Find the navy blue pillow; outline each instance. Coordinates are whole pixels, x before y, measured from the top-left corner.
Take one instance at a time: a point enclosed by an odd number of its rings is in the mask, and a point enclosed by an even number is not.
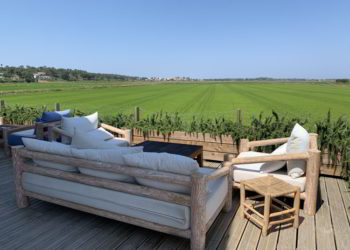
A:
[[[60,121],[62,116],[67,117],[70,113],[72,111],[68,110],[64,110],[64,111],[44,112],[43,113],[40,119],[41,122],[51,122]]]

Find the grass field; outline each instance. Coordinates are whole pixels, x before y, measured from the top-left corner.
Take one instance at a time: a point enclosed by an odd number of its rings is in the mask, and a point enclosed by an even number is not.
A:
[[[162,110],[171,113],[177,112],[189,119],[193,116],[215,117],[223,115],[232,118],[234,109],[240,109],[244,111],[244,120],[248,120],[253,114],[257,115],[262,111],[269,113],[272,109],[287,115],[298,115],[307,116],[313,119],[323,117],[330,108],[334,118],[343,115],[350,115],[350,87],[333,85],[309,83],[304,84],[286,83],[267,83],[255,82],[249,83],[245,82],[239,83],[224,82],[208,83],[186,83],[120,87],[120,85],[132,85],[132,83],[110,83],[106,82],[92,83],[77,82],[75,83],[5,84],[0,84],[0,92],[24,90],[42,90],[46,92],[11,94],[4,95],[0,97],[10,104],[39,105],[45,104],[51,107],[57,102],[61,103],[61,108],[76,108],[88,112],[97,110],[103,114],[112,114],[118,111],[132,112],[135,106],[140,106],[143,115]],[[141,83],[133,83],[138,85]]]

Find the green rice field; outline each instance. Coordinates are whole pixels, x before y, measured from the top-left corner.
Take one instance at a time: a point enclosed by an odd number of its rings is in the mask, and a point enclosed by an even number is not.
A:
[[[135,106],[140,107],[143,116],[155,112],[163,111],[170,113],[178,113],[185,118],[191,119],[192,115],[207,117],[216,117],[221,116],[234,117],[234,110],[241,109],[245,121],[253,115],[257,115],[262,111],[269,113],[274,110],[289,116],[303,116],[311,118],[311,120],[324,117],[326,113],[330,108],[334,118],[344,115],[350,116],[350,86],[330,84],[305,83],[231,82],[213,82],[153,84],[145,84],[145,82],[132,83],[128,82],[119,83],[100,82],[96,83],[76,82],[74,83],[62,83],[0,84],[0,91],[4,94],[0,98],[4,100],[11,105],[19,104],[32,106],[43,105],[53,108],[55,103],[60,103],[62,108],[77,109],[88,112],[98,111],[102,114],[113,114],[120,111],[127,112],[133,112]],[[43,91],[39,92],[25,93],[25,91]],[[24,91],[20,93],[15,94],[16,91]]]

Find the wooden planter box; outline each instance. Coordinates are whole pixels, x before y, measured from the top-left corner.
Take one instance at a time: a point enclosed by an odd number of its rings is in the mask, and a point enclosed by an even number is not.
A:
[[[197,134],[195,133],[191,134],[184,132],[178,131],[172,132],[170,136],[165,138],[162,134],[157,135],[157,131],[151,131],[146,138],[143,136],[142,131],[136,130],[138,129],[133,129],[133,144],[141,143],[146,140],[155,141],[175,143],[184,144],[199,145],[203,146],[203,156],[205,160],[224,161],[224,155],[228,153],[237,156],[238,152],[237,146],[230,136],[225,136],[213,138],[208,134],[203,135],[202,133]]]
[[[157,135],[157,131],[150,131],[148,136],[145,138],[142,132],[136,129],[133,129],[133,138],[132,140],[133,144],[141,143],[146,140],[155,141],[177,143],[184,144],[199,145],[203,146],[203,154],[204,160],[220,161],[224,161],[224,155],[228,153],[233,155],[235,158],[238,154],[238,147],[235,143],[230,136],[214,137],[210,136],[210,134],[194,133],[190,134],[185,132],[179,131],[172,132],[170,136],[164,137],[161,133]],[[341,166],[332,166],[330,162],[328,162],[327,154],[322,154],[322,164],[320,170],[321,174],[333,176],[341,176],[342,172]]]

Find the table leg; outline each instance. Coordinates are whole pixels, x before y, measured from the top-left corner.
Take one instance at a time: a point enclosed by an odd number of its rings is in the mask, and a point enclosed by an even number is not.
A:
[[[271,197],[270,195],[266,195],[265,197],[264,208],[264,222],[262,232],[263,236],[266,236],[267,234],[268,229],[269,225],[270,213]]]
[[[294,202],[295,216],[293,227],[297,229],[299,225],[299,217],[300,201],[300,190],[299,187],[295,194],[294,198]]]
[[[243,205],[245,201],[245,186],[243,182],[241,182],[240,187],[240,207],[241,217],[243,218],[245,217],[244,210],[244,205]]]
[[[197,155],[196,159],[200,167],[203,167],[203,151],[202,151]]]

